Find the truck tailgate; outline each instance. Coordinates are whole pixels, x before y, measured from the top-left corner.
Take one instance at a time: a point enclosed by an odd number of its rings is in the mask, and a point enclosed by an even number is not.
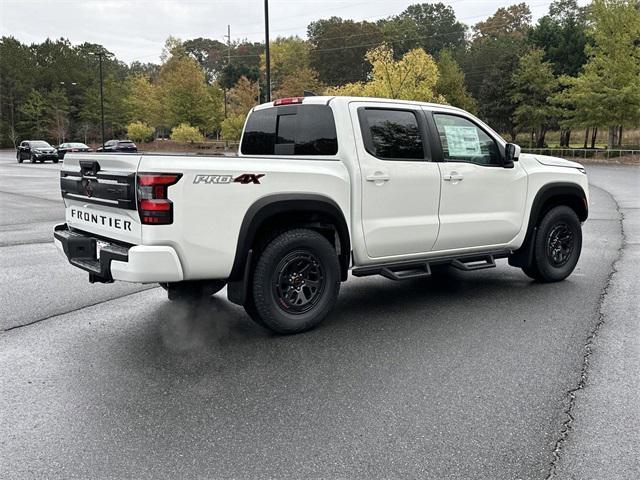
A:
[[[60,176],[61,189],[66,208],[66,221],[69,227],[110,239],[130,244],[139,244],[141,240],[141,225],[136,203],[136,173],[141,155],[123,154],[66,154]]]

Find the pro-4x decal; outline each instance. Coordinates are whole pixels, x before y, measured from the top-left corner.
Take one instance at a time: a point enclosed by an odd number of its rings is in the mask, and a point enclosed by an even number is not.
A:
[[[232,183],[249,184],[260,184],[260,179],[266,175],[264,174],[256,174],[244,173],[234,178],[232,175],[196,175],[193,182],[195,184],[228,184]]]

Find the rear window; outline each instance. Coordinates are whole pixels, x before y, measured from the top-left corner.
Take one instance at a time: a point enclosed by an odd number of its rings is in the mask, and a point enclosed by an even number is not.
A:
[[[335,155],[338,150],[337,137],[333,113],[330,107],[323,105],[288,105],[258,110],[251,113],[245,127],[241,148],[241,153],[249,155],[305,155],[309,156],[324,155]]]
[[[425,153],[420,126],[415,111],[405,110],[366,108],[362,108],[358,111],[366,149],[371,155],[384,160],[421,160],[425,158]]]

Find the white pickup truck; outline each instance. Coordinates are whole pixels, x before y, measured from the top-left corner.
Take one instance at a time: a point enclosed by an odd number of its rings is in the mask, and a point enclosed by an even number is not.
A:
[[[579,164],[552,157],[525,154],[471,114],[450,106],[388,99],[319,96],[287,98],[254,107],[248,116],[237,157],[146,154],[71,154],[65,157],[60,179],[67,220],[54,228],[55,243],[73,265],[89,272],[90,282],[161,283],[171,299],[210,296],[226,286],[229,300],[242,306],[257,323],[279,333],[297,333],[316,326],[333,308],[342,282],[352,276],[379,275],[395,280],[428,276],[436,264],[466,270],[494,267],[496,259],[504,258],[535,280],[546,282],[560,281],[572,273],[581,252],[581,224],[588,217],[588,183],[584,168]]]

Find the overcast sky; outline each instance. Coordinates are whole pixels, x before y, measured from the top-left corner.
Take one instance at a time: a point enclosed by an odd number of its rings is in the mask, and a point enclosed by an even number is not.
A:
[[[171,35],[184,39],[204,37],[225,41],[227,24],[231,25],[231,39],[247,39],[260,42],[264,37],[263,0],[7,0],[0,0],[0,34],[13,36],[25,43],[39,43],[48,38],[66,37],[74,44],[89,42],[102,44],[120,59],[128,63],[134,60],[145,62],[157,62],[166,38]],[[420,1],[388,0],[321,0],[269,0],[271,37],[297,35],[305,38],[307,26],[311,21],[332,16],[373,21],[401,12],[409,5]],[[496,0],[441,0],[453,7],[459,20],[471,25],[492,14],[497,8],[522,1],[503,2]],[[547,13],[550,1],[530,0],[529,4],[533,14],[534,20]]]

